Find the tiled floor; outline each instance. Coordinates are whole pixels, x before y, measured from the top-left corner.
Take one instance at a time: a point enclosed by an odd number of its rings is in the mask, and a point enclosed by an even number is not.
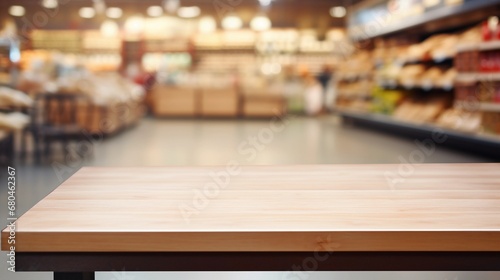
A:
[[[117,136],[106,140],[95,139],[86,143],[88,148],[94,149],[95,157],[83,162],[78,155],[71,157],[55,159],[43,166],[27,163],[16,163],[18,178],[17,195],[19,214],[26,211],[83,165],[111,166],[209,165],[222,165],[233,159],[243,164],[253,165],[294,164],[315,164],[396,163],[411,160],[411,154],[420,148],[412,140],[343,125],[334,117],[310,118],[297,117],[275,122],[264,120],[165,120],[144,119],[140,125]],[[307,279],[387,279],[402,280],[424,279],[431,280],[500,279],[500,273],[451,273],[311,273],[306,275]],[[121,280],[144,279],[150,280],[169,279],[287,279],[282,273],[128,273],[114,272],[116,273],[98,273],[97,279]],[[444,162],[483,162],[491,160],[438,146],[433,152],[418,160],[423,160],[427,163]],[[35,279],[40,280],[51,279],[51,273],[9,273],[6,269],[6,257],[3,253],[1,259],[0,279]],[[1,184],[0,198],[3,204],[0,210],[0,219],[6,222],[7,208],[3,202],[7,201],[5,184]],[[5,174],[0,174],[4,178]]]

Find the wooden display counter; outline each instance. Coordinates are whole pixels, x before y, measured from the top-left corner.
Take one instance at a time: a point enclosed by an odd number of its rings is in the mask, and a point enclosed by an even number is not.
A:
[[[198,104],[197,91],[195,88],[167,86],[163,85],[155,85],[152,90],[152,110],[154,115],[159,117],[166,116],[185,116],[192,117],[198,115]]]
[[[243,116],[248,117],[270,117],[282,115],[286,114],[286,101],[283,95],[278,93],[252,90],[253,91],[244,91],[243,98]]]
[[[240,96],[238,88],[234,87],[224,88],[196,88],[176,87],[161,85],[157,85],[152,89],[151,98],[151,107],[154,115],[158,117],[169,116],[196,117],[236,117],[240,116],[264,118],[278,116],[286,114],[286,100],[282,94],[278,92],[251,90],[243,90],[244,94]]]
[[[156,271],[290,271],[296,266],[302,274],[308,271],[487,271],[500,269],[500,183],[500,164],[420,164],[413,166],[414,172],[401,174],[401,165],[314,165],[292,166],[228,166],[201,167],[84,167],[1,232],[1,249],[15,255],[15,271],[54,271],[54,279],[95,279],[95,271]],[[206,186],[200,197],[208,202],[200,206],[192,186]],[[230,186],[212,180],[208,174],[230,177]]]
[[[200,110],[201,116],[210,117],[237,117],[239,113],[239,107],[238,109],[239,99],[238,91],[234,88],[210,88],[208,89],[200,89],[201,103]]]

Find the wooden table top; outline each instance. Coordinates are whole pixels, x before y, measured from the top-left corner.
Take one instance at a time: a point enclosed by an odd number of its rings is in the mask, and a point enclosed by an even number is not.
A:
[[[17,220],[16,251],[24,252],[221,252],[352,251],[500,251],[500,164],[427,164],[414,166],[394,165],[318,165],[296,166],[143,167],[131,168],[84,167]],[[2,249],[7,250],[8,233],[5,229],[2,233]],[[223,172],[233,175],[217,176]]]

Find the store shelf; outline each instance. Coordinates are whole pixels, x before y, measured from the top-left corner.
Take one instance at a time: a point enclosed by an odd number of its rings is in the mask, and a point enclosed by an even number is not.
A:
[[[495,40],[497,41],[480,42],[482,43],[472,44],[468,44],[458,45],[457,47],[457,51],[460,52],[481,51],[487,51],[500,50],[500,40]]]
[[[488,42],[484,42],[479,44],[479,50],[482,51],[499,50],[500,50],[500,41],[492,41]]]
[[[364,113],[341,110],[336,111],[344,120],[363,126],[408,137],[412,137],[418,139],[432,139],[433,134],[438,132],[442,135],[446,135],[447,140],[442,144],[436,144],[482,154],[491,157],[500,158],[500,136],[482,135],[455,131],[428,124],[416,124],[397,120],[388,116],[369,113]]]
[[[468,110],[475,110],[485,112],[500,112],[500,103],[482,102],[478,103],[474,103],[461,101],[457,101],[456,103],[455,101],[455,106],[459,108],[471,108]]]
[[[483,82],[492,81],[500,81],[500,72],[498,73],[462,73],[458,75],[455,81],[458,82],[468,83],[485,81]]]
[[[418,64],[438,64],[449,63],[453,62],[454,56],[445,56],[439,57],[434,57],[420,59],[416,59],[402,60],[397,61],[397,64],[403,65]]]
[[[339,91],[338,93],[338,97],[345,99],[360,99],[367,100],[372,98],[373,94],[370,92],[365,93],[363,92],[345,91]]]
[[[358,73],[354,73],[342,75],[341,76],[339,75],[337,79],[339,80],[337,81],[343,81],[350,82],[355,81],[361,79],[369,78],[373,75],[372,72],[360,72]]]
[[[454,89],[454,85],[452,84],[444,85],[440,86],[429,83],[411,83],[401,84],[395,81],[388,81],[384,82],[379,82],[378,85],[380,87],[391,90],[417,90],[430,91],[439,90],[450,91]]]
[[[405,30],[431,22],[447,18],[451,16],[457,16],[469,12],[497,5],[500,3],[500,0],[470,0],[458,5],[449,5],[425,11],[422,15],[414,15],[397,20],[393,22],[385,23],[380,24],[376,19],[367,23],[363,26],[361,26],[356,22],[356,18],[361,18],[360,13],[364,12],[366,15],[366,9],[380,10],[381,4],[383,5],[386,1],[376,0],[372,0],[363,2],[354,8],[348,20],[350,28],[349,34],[353,39],[358,40],[373,38]],[[374,25],[380,27],[374,32],[365,32],[364,30],[369,27]],[[392,16],[389,11],[385,16],[390,18]],[[354,32],[356,28],[358,32]]]

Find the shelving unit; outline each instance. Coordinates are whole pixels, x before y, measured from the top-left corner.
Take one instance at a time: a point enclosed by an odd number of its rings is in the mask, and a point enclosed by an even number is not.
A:
[[[447,140],[440,145],[453,147],[468,151],[482,154],[491,157],[500,158],[500,137],[494,135],[482,134],[476,134],[457,131],[444,128],[435,125],[424,123],[417,124],[398,120],[388,116],[376,114],[338,110],[337,112],[345,121],[360,125],[369,128],[397,134],[422,140],[428,139],[432,139],[434,133],[438,133]],[[438,145],[441,143],[434,143]]]
[[[461,73],[457,76],[456,81],[458,82],[462,82],[466,83],[471,82],[486,82],[490,81],[493,82],[500,81],[500,73],[483,73],[477,72],[479,73]]]
[[[460,101],[456,101],[455,103],[455,107],[462,108],[466,108],[471,107],[475,109],[476,110],[484,112],[500,112],[500,103],[482,102],[476,102],[471,104],[470,102]]]
[[[375,87],[371,90],[359,89],[342,96],[343,92],[339,90],[337,112],[344,120],[398,134],[421,138],[429,137],[431,132],[439,128],[448,138],[446,145],[494,156],[500,158],[500,97],[497,93],[500,83],[500,72],[494,72],[495,67],[483,62],[491,53],[500,50],[500,41],[480,42],[481,34],[479,26],[476,30],[468,29],[491,16],[498,14],[500,1],[465,1],[452,5],[445,1],[439,1],[437,5],[431,8],[424,5],[424,1],[414,1],[408,4],[406,17],[398,18],[389,5],[389,1],[374,0],[364,2],[355,7],[348,22],[351,37],[356,40],[369,39],[361,45],[368,46],[364,50],[373,56],[373,65],[382,71],[374,72],[373,81]],[[374,32],[360,36],[355,33],[368,24],[380,24],[384,19],[388,20]],[[346,82],[357,82],[370,79],[370,75],[359,75],[340,77]],[[463,22],[455,21],[452,25],[446,18],[456,18],[457,14],[464,18]],[[452,51],[445,55],[443,46],[456,47],[456,51]],[[435,35],[438,25],[447,36]],[[389,18],[383,18],[382,9],[386,12]],[[411,32],[415,38],[406,35]],[[459,45],[455,42],[466,42]],[[412,59],[404,59],[405,55]],[[405,68],[407,73],[401,74]],[[464,56],[468,52],[472,54]]]
[[[474,11],[494,6],[499,4],[500,0],[471,0],[449,1],[439,1],[437,6],[425,7],[421,1],[412,1],[411,7],[406,7],[400,11],[387,9],[388,3],[386,0],[371,0],[362,2],[354,7],[351,15],[348,20],[348,25],[351,26],[350,32],[350,36],[355,39],[360,40],[374,38],[420,26],[432,22],[445,19],[449,17],[461,15]],[[379,20],[377,24],[377,29],[373,32],[366,32],[372,22],[363,22],[369,12],[378,13]],[[464,22],[471,19],[463,17]],[[449,2],[457,2],[455,3],[448,3]]]

